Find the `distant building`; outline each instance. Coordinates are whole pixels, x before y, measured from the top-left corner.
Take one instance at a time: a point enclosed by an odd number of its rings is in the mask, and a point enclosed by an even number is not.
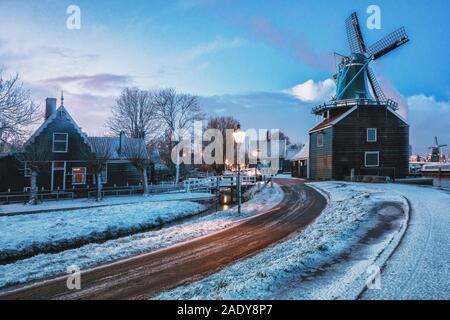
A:
[[[309,178],[309,174],[308,170],[309,164],[309,145],[305,145],[300,151],[291,158],[291,173],[293,177],[302,178]]]
[[[80,195],[86,194],[89,187],[93,188],[97,182],[89,167],[87,159],[93,142],[101,140],[111,146],[111,156],[101,175],[101,182],[104,187],[136,186],[140,184],[140,173],[125,156],[123,150],[125,144],[142,144],[142,148],[146,147],[143,139],[130,139],[123,134],[119,137],[88,137],[80,128],[63,105],[56,109],[56,99],[47,97],[46,106],[45,121],[36,131],[24,146],[24,151],[28,147],[37,145],[48,154],[37,177],[38,188],[50,191],[72,191]],[[0,192],[11,191],[21,191],[30,186],[30,178],[26,161],[20,161],[17,152],[0,155]],[[158,169],[162,167],[158,162],[158,154],[153,154],[153,162],[158,164]]]

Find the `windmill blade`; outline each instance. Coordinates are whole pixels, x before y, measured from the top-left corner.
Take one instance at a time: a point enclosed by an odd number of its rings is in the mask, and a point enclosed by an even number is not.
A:
[[[347,36],[351,52],[354,53],[364,53],[366,52],[366,48],[362,35],[361,30],[356,12],[353,12],[346,20],[346,28]]]
[[[387,107],[395,111],[399,109],[398,104],[397,102],[391,99],[387,99],[382,90],[376,78],[374,73],[370,67],[367,67],[367,74],[369,82],[376,100],[383,104],[386,104]]]
[[[372,89],[373,94],[375,95],[375,99],[380,101],[384,102],[387,100],[376,78],[374,73],[370,67],[367,67],[367,72],[369,83]]]
[[[375,60],[395,49],[409,41],[409,39],[403,26],[378,41],[371,46],[367,50],[367,54],[372,57],[373,60]]]
[[[440,143],[438,143],[438,138],[439,137],[435,136],[435,144],[436,146]]]

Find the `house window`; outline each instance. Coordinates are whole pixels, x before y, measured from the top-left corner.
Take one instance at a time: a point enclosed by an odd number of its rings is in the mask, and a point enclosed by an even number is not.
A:
[[[105,165],[102,169],[101,174],[100,172],[101,182],[102,184],[106,184],[107,182],[107,165]]]
[[[24,177],[31,177],[31,175],[32,173],[30,168],[29,168],[27,163],[25,163],[24,168]]]
[[[102,184],[106,184],[107,182],[107,165],[106,165],[102,167],[100,174],[100,179]],[[97,182],[97,178],[94,174],[94,178],[96,184]]]
[[[323,140],[324,136],[323,133],[318,133],[317,136],[317,147],[322,147],[323,145]]]
[[[377,128],[368,128],[367,131],[367,142],[376,142],[377,140]]]
[[[56,153],[67,153],[68,149],[68,134],[66,133],[53,133],[53,152]]]
[[[378,167],[379,165],[379,152],[377,151],[373,151],[369,152],[365,152],[365,166],[368,167]]]
[[[86,182],[86,168],[84,167],[76,167],[72,168],[72,184],[76,185],[85,184]]]

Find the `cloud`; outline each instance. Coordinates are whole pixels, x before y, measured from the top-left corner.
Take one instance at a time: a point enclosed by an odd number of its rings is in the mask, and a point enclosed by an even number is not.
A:
[[[425,155],[429,152],[428,147],[434,144],[434,135],[439,138],[440,143],[446,144],[450,143],[450,101],[437,101],[433,96],[427,96],[422,94],[407,97],[406,102],[409,108],[409,114],[408,121],[410,125],[410,141],[413,148],[413,152]],[[448,154],[448,148],[444,150]]]
[[[304,102],[310,102],[319,103],[329,101],[335,92],[335,83],[332,79],[328,79],[321,81],[316,82],[310,79],[303,83],[297,85],[291,88],[283,91],[292,95],[298,99]]]
[[[82,75],[64,76],[45,79],[41,81],[44,85],[53,86],[58,86],[61,88],[69,88],[75,92],[87,92],[94,93],[101,95],[109,95],[114,94],[121,90],[125,87],[130,85],[134,82],[131,77],[126,75],[121,75],[105,73],[89,75]]]
[[[305,103],[286,93],[256,92],[241,94],[230,94],[199,97],[200,104],[204,112],[212,116],[232,116],[238,119],[244,128],[265,129],[279,129],[286,133],[293,141],[307,141],[308,131],[314,124],[316,120],[314,116],[309,111],[312,105]]]
[[[243,39],[238,37],[231,39],[226,39],[219,36],[212,41],[207,43],[203,43],[198,45],[187,52],[186,57],[189,60],[194,60],[205,55],[215,53],[225,49],[239,47],[245,44],[247,42]]]
[[[320,53],[313,49],[303,36],[295,35],[291,32],[279,29],[270,21],[266,18],[261,16],[255,16],[243,22],[244,25],[248,30],[251,36],[270,45],[281,49],[287,51],[296,58],[300,60],[310,67],[328,70],[332,70],[334,65],[331,53]],[[242,18],[238,23],[242,24]]]

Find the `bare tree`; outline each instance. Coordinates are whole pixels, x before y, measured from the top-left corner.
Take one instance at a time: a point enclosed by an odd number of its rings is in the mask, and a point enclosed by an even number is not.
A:
[[[101,137],[90,137],[89,142],[90,151],[85,155],[88,163],[88,165],[96,179],[97,189],[96,201],[100,201],[102,197],[102,190],[103,186],[102,183],[101,174],[102,170],[106,167],[107,163],[112,157],[113,150],[112,145],[110,139]]]
[[[45,147],[45,143],[43,139],[38,139],[34,142],[24,147],[22,151],[17,153],[16,157],[24,166],[25,170],[28,170],[30,177],[30,196],[29,203],[34,205],[38,204],[38,195],[37,178],[42,168],[49,159],[49,154]]]
[[[143,141],[139,139],[127,139],[124,146],[124,154],[129,161],[134,165],[139,172],[141,177],[141,182],[143,187],[143,191],[144,195],[148,194],[149,190],[148,185],[148,170],[152,164],[150,153]]]
[[[204,115],[201,113],[201,109],[196,96],[188,94],[177,93],[175,89],[168,88],[154,93],[154,103],[157,108],[158,116],[164,126],[165,138],[166,143],[170,146],[171,151],[175,145],[173,140],[178,141],[192,128],[194,121],[203,119]],[[179,159],[176,164],[176,183],[179,184]]]
[[[38,106],[34,104],[30,97],[30,92],[24,89],[22,83],[19,82],[19,75],[12,76],[9,80],[4,80],[0,73],[0,152],[6,151],[5,147],[18,138],[24,136],[27,132],[28,127],[38,120]]]
[[[232,117],[226,116],[224,117],[211,117],[208,121],[207,125],[207,129],[215,129],[219,130],[224,138],[225,139],[227,130],[232,130],[237,128],[240,124],[240,122],[236,119]],[[215,164],[215,171],[219,173],[225,169],[225,165],[219,165]],[[226,154],[227,156],[226,147],[226,143],[224,143],[223,146],[223,161],[222,163],[226,164]]]
[[[113,134],[119,135],[121,131],[124,131],[128,137],[135,138],[140,138],[149,141],[159,134],[160,123],[157,119],[157,106],[153,103],[154,97],[152,93],[148,91],[141,90],[138,88],[125,88],[121,94],[112,110],[112,116],[108,121],[107,125]]]

